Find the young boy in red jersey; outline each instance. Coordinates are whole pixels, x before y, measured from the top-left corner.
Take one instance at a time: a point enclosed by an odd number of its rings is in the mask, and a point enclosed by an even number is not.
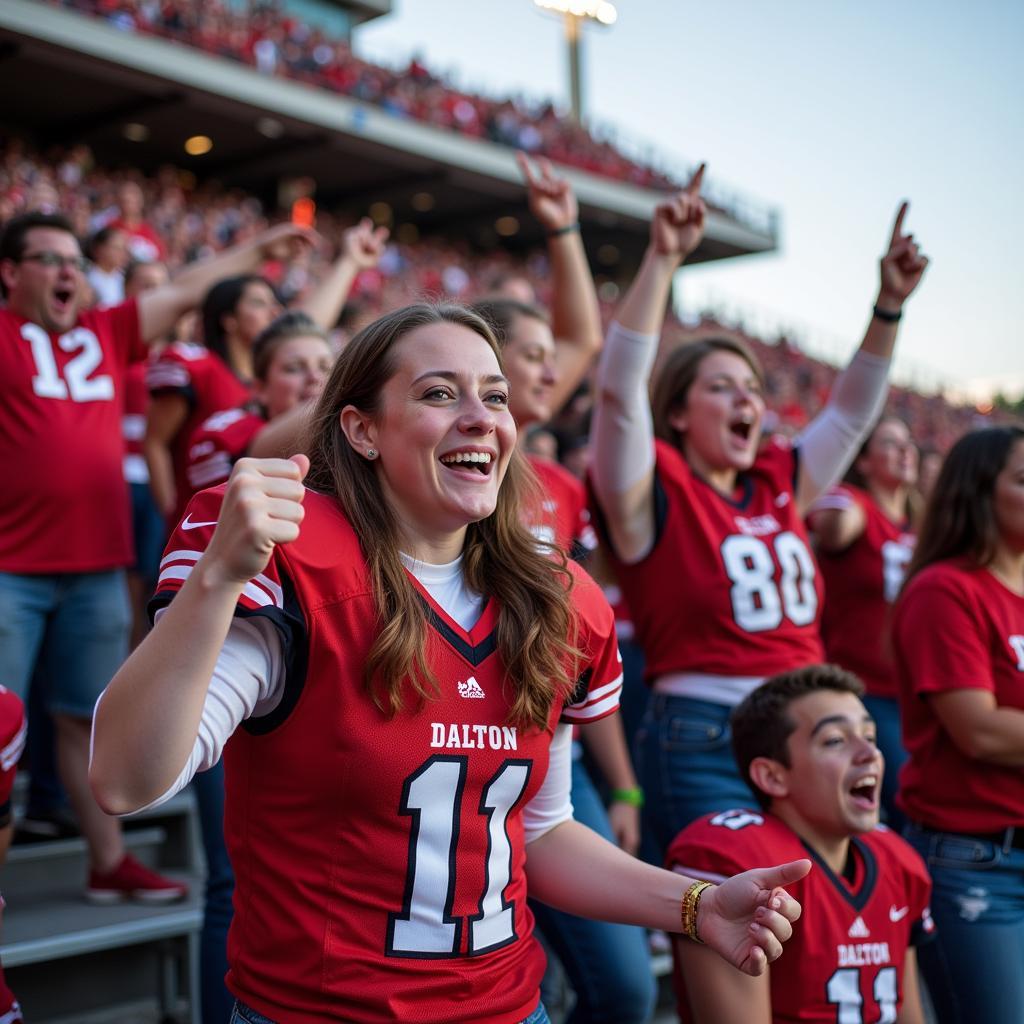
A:
[[[0,865],[4,862],[12,838],[13,826],[11,807],[11,795],[18,762],[24,749],[26,733],[26,725],[22,701],[12,692],[0,685]],[[19,1024],[22,1020],[20,1005],[7,985],[0,967],[0,1024]],[[5,905],[0,896],[0,909]]]
[[[696,943],[675,942],[676,984],[681,1020],[695,1023],[733,1021],[755,1024],[786,1022],[923,1024],[914,946],[934,931],[928,907],[931,885],[924,863],[906,842],[879,823],[879,796],[885,762],[875,743],[875,725],[860,699],[864,687],[856,677],[834,666],[820,665],[774,676],[752,693],[732,713],[733,747],[738,766],[759,800],[760,810],[739,809],[706,816],[685,827],[669,848],[668,865],[682,872],[712,880],[761,864],[808,854],[816,866],[789,890],[804,906],[803,918],[795,928],[789,953],[758,978],[744,977]]]

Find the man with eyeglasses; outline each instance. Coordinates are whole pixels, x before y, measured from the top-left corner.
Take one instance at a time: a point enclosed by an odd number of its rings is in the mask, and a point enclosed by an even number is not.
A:
[[[90,724],[95,701],[126,655],[131,620],[123,569],[134,560],[123,471],[122,394],[126,366],[145,357],[147,343],[163,336],[220,278],[254,271],[264,260],[310,240],[309,231],[281,224],[251,241],[185,269],[169,283],[107,310],[83,310],[85,261],[70,223],[58,214],[30,213],[10,219],[0,235],[0,285],[7,307],[0,310],[0,462],[5,468],[0,492],[0,682],[24,699],[34,674],[47,688],[48,705],[55,719],[61,776],[89,847],[90,873],[85,896],[103,904],[132,898],[162,903],[184,897],[187,887],[156,874],[126,854],[118,820],[105,816],[93,799],[87,780]]]

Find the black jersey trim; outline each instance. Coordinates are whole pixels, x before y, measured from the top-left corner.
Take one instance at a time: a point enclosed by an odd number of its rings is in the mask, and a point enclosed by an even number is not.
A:
[[[580,676],[577,681],[571,694],[566,702],[566,706],[572,706],[585,700],[588,694],[591,680],[594,673],[593,667],[588,667]]]
[[[862,911],[872,896],[878,878],[878,868],[876,859],[870,848],[857,837],[852,837],[849,844],[860,853],[864,867],[864,874],[861,885],[856,892],[852,892],[837,876],[812,846],[802,840],[802,844],[812,859],[822,871],[831,884],[847,903],[851,905],[858,913]]]
[[[717,498],[738,511],[746,511],[752,500],[754,493],[753,481],[748,471],[739,472],[736,479],[736,486],[742,488],[742,493],[739,499],[734,499],[723,493],[706,479],[691,468],[691,472],[694,478],[709,489]]]
[[[480,643],[475,646],[465,639],[450,625],[445,621],[422,595],[418,594],[427,614],[429,625],[437,631],[441,636],[462,658],[475,667],[479,665],[497,650],[497,639],[496,630],[489,633]]]
[[[307,676],[309,653],[308,635],[304,617],[296,595],[294,585],[288,576],[282,572],[280,578],[284,599],[284,608],[268,607],[251,610],[238,608],[235,614],[243,618],[263,616],[272,622],[280,635],[285,663],[285,687],[280,701],[273,711],[265,715],[245,719],[240,725],[251,735],[265,735],[283,724],[294,709],[304,689]]]
[[[250,609],[236,605],[234,616],[243,619],[262,617],[273,623],[280,636],[285,664],[285,689],[279,704],[268,714],[243,720],[240,727],[252,735],[261,735],[271,732],[285,721],[297,704],[305,685],[308,665],[308,635],[304,617],[290,578],[283,573],[280,580],[284,598],[284,610],[271,606]],[[156,593],[148,604],[147,610],[151,623],[157,611],[167,606],[178,591],[164,590]]]

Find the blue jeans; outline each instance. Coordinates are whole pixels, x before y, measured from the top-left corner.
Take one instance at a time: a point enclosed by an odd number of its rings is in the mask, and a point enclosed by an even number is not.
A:
[[[920,966],[940,1024],[1019,1024],[1024,1018],[1024,850],[969,836],[931,831],[910,823],[903,834],[925,860],[933,880],[932,911],[936,926],[935,940],[917,950]]]
[[[529,901],[539,928],[565,970],[576,996],[576,1002],[567,1024],[642,1024],[650,1018],[656,996],[645,932],[642,928],[591,920],[556,910],[536,901]],[[614,843],[605,808],[581,761],[573,761],[571,793],[575,819]]]
[[[203,924],[200,940],[200,992],[203,1024],[227,1024],[231,1017],[234,998],[226,987],[225,978],[228,969],[227,938],[233,914],[234,876],[224,838],[224,762],[219,762],[212,769],[197,774],[192,783],[197,801],[202,839],[207,868]]]
[[[897,699],[866,695],[861,699],[876,723],[877,745],[883,754],[885,765],[881,796],[884,821],[895,831],[902,832],[906,824],[905,814],[895,805],[895,797],[898,790],[898,772],[907,757],[902,741],[899,705]]]
[[[46,680],[48,711],[91,720],[97,698],[127,656],[131,613],[123,571],[38,575],[0,573],[0,681],[25,701],[34,674]]]
[[[653,693],[636,738],[637,775],[645,794],[643,827],[657,848],[659,860],[663,861],[669,845],[681,829],[704,814],[740,807],[756,807],[755,796],[739,775],[731,750],[730,707],[691,698]]]
[[[240,1001],[236,1001],[233,1010],[229,1024],[276,1024],[271,1019],[267,1018]],[[520,1024],[551,1024],[550,1019],[542,1003],[540,1003],[535,1011],[527,1018],[523,1020]]]

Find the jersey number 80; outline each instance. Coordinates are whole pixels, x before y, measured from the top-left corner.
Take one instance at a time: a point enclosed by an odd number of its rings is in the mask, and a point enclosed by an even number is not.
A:
[[[766,540],[748,535],[732,535],[722,543],[721,553],[725,570],[732,585],[730,593],[735,622],[745,631],[753,633],[774,629],[781,625],[784,617],[797,626],[806,626],[813,622],[817,614],[818,598],[814,583],[816,572],[814,562],[803,540],[794,533],[787,531],[778,534],[771,541],[775,556]],[[777,581],[776,558],[780,569]]]

